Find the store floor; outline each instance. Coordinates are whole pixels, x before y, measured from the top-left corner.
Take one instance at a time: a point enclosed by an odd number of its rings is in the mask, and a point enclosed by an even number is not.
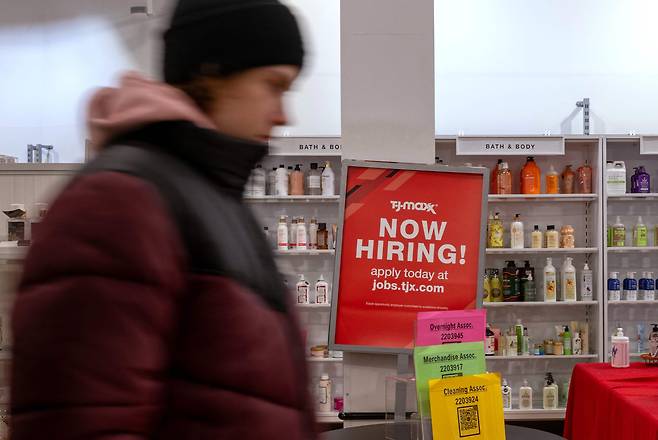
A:
[[[510,425],[521,426],[539,430],[547,432],[558,435],[562,436],[564,429],[564,421],[524,421],[522,422],[519,421],[515,422],[505,422]],[[322,426],[322,432],[330,431],[337,429],[342,429],[342,424],[327,424]]]

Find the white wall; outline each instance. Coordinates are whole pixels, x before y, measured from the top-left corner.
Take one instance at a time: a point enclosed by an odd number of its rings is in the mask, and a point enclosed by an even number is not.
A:
[[[144,16],[129,16],[129,6],[145,4],[144,0],[60,0],[53,2],[38,0],[0,0],[0,65],[3,71],[0,86],[0,154],[13,155],[26,162],[26,144],[54,144],[61,162],[81,161],[84,156],[85,125],[84,118],[86,99],[95,88],[115,84],[120,72],[131,68],[157,77],[160,70],[161,31],[166,25],[173,0],[154,0],[156,17],[148,19]],[[308,66],[289,98],[294,126],[286,128],[286,133],[293,136],[314,135],[339,135],[340,126],[339,1],[288,0],[304,19],[304,28],[309,54]]]
[[[287,100],[291,126],[278,130],[277,135],[302,136],[340,136],[341,131],[340,64],[340,0],[283,0],[283,2],[292,7],[300,21],[307,51],[306,65],[302,75],[295,85]]]
[[[84,154],[84,101],[93,88],[113,83],[119,71],[130,69],[149,71],[153,60],[149,57],[149,26],[144,17],[129,17],[129,3],[125,0],[113,1],[113,9],[108,11],[108,6],[86,0],[67,0],[55,2],[0,0],[0,57],[2,68],[2,80],[0,84],[0,153],[13,155],[26,162],[26,144],[42,143],[55,145],[61,162],[82,161]]]
[[[653,0],[495,0],[435,0],[436,129],[438,134],[452,134],[543,133],[546,129],[554,133],[582,133],[582,115],[574,112],[576,102],[585,96],[591,98],[592,120],[591,133],[658,132],[658,115],[655,110],[658,97],[658,28],[655,24],[658,14],[658,3]]]

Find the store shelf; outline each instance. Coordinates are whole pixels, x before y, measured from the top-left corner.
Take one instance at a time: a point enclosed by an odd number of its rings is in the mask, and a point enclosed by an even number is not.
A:
[[[331,304],[296,304],[297,307],[301,309],[324,310],[330,310],[331,308]]]
[[[536,301],[534,302],[486,302],[482,305],[487,308],[496,308],[519,307],[554,307],[567,306],[571,307],[584,306],[593,306],[598,305],[598,301],[583,301],[567,302],[563,301],[551,302]]]
[[[643,306],[652,305],[658,305],[658,301],[654,300],[653,301],[647,300],[635,300],[631,301],[625,300],[608,300],[608,305],[616,306],[617,305],[645,305]]]
[[[646,247],[608,247],[608,253],[643,253],[658,252],[658,246],[648,246]]]
[[[336,358],[328,357],[330,358],[318,357],[309,357],[305,360],[307,360],[307,362],[316,363],[341,363],[343,362],[343,358]]]
[[[340,196],[317,196],[306,195],[302,196],[274,196],[252,197],[245,197],[243,201],[250,203],[336,203],[340,200]]]
[[[515,360],[519,361],[536,360],[567,360],[590,359],[595,359],[599,356],[595,354],[590,355],[580,355],[558,356],[551,355],[537,356],[530,355],[528,356],[487,356],[486,359],[489,360]]]
[[[487,200],[491,203],[498,202],[498,203],[523,202],[590,202],[598,199],[598,194],[540,194],[536,195],[518,194],[512,194],[510,195],[489,195]]]
[[[275,254],[279,256],[330,256],[335,255],[335,250],[319,250],[295,251],[291,250],[287,251],[283,251],[275,250]]]
[[[343,422],[338,416],[339,412],[315,412],[317,424],[318,423],[343,423]]]
[[[623,195],[609,195],[608,198],[609,201],[626,201],[649,200],[658,200],[658,193],[631,193]]]
[[[561,420],[565,418],[566,410],[565,408],[560,408],[556,409],[535,409],[527,410],[513,409],[504,411],[505,420],[513,421],[514,420]]]
[[[598,253],[598,249],[593,247],[589,247],[587,248],[525,248],[521,249],[501,248],[486,248],[486,255],[533,255],[556,254],[593,254]]]
[[[28,247],[23,246],[19,247],[15,246],[9,247],[0,247],[0,260],[21,260],[25,259],[28,251]]]

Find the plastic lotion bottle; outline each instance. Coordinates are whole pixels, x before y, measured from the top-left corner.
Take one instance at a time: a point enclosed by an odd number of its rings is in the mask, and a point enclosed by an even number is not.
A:
[[[503,407],[505,409],[512,409],[512,391],[507,382],[505,378],[502,381],[502,385],[501,389],[502,393]]]
[[[302,172],[299,164],[297,164],[294,169],[290,176],[290,195],[301,196],[299,195],[304,195],[304,173]]]
[[[563,342],[563,351],[565,356],[569,356],[573,354],[572,340],[572,336],[568,326],[565,326],[565,328],[562,336]]]
[[[298,218],[296,239],[297,243],[296,250],[308,250],[307,241],[307,229],[306,224],[303,217]]]
[[[593,298],[593,271],[589,268],[588,263],[585,263],[582,273],[581,284],[581,301],[591,301]]]
[[[319,279],[316,283],[315,287],[316,299],[316,304],[328,304],[328,283],[324,279],[323,274],[321,274]]]
[[[567,257],[563,268],[561,276],[562,292],[562,298],[564,301],[568,301],[572,302],[577,300],[577,291],[576,270],[572,263],[572,257]]]
[[[262,197],[266,195],[266,189],[267,175],[266,171],[262,167],[262,165],[258,164],[253,172],[252,177],[252,196],[257,197]]]
[[[648,230],[646,225],[644,224],[641,216],[639,216],[636,224],[633,231],[633,238],[634,246],[639,247],[644,247],[648,246]]]
[[[333,170],[331,169],[330,162],[327,161],[325,168],[322,173],[321,177],[322,195],[325,196],[335,196],[335,176]]]
[[[528,382],[525,378],[522,385],[519,390],[519,409],[524,410],[528,410],[532,409],[533,392],[532,388],[528,384]]]
[[[658,352],[658,324],[652,324],[652,330],[649,335],[648,342],[649,353],[654,356],[656,356]]]
[[[297,246],[297,235],[298,231],[297,218],[293,217],[290,224],[289,229],[289,236],[288,238],[289,242],[289,246],[291,250],[296,250]]]
[[[531,235],[531,247],[534,248],[542,248],[543,246],[543,234],[538,225],[534,225],[534,229]]]
[[[623,328],[617,328],[617,332],[612,337],[611,366],[615,368],[628,368],[630,363],[629,342],[629,338],[623,335]]]
[[[558,393],[559,389],[553,378],[552,374],[550,372],[546,374],[545,385],[543,391],[543,409],[558,409]]]
[[[579,332],[575,332],[574,335],[572,342],[572,350],[574,355],[581,355],[583,354],[582,349],[582,339]]]
[[[637,293],[638,285],[637,281],[635,277],[635,272],[627,272],[627,277],[623,281],[623,299],[627,301],[637,301]]]
[[[523,353],[524,331],[524,327],[523,327],[521,319],[519,318],[514,328],[517,341],[517,355],[522,355]]]
[[[549,225],[547,226],[546,237],[546,248],[559,248],[559,235],[557,231],[555,230],[555,226],[553,225]]]
[[[556,272],[555,268],[552,263],[552,258],[548,257],[546,265],[544,268],[544,302],[556,302]]]
[[[318,169],[318,163],[310,163],[310,170],[307,175],[307,180],[306,185],[307,191],[309,195],[322,195],[321,178],[321,173]]]
[[[297,298],[297,304],[309,304],[309,283],[305,279],[303,274],[300,274],[300,279],[296,286]]]
[[[553,165],[550,165],[550,169],[546,176],[546,194],[559,194],[559,173],[555,170]]]
[[[511,225],[511,249],[520,249],[524,248],[524,227],[523,223],[520,219],[520,214],[515,214],[515,218]]]
[[[277,249],[280,251],[287,251],[289,248],[289,238],[287,222],[287,216],[281,216],[278,223],[277,232]]]
[[[646,278],[645,289],[643,299],[647,301],[654,301],[655,299],[655,283],[653,277],[653,272],[647,272]]]
[[[608,301],[621,301],[621,286],[619,278],[619,272],[611,272],[608,281]]]
[[[309,225],[308,232],[309,237],[308,244],[309,249],[313,250],[317,249],[317,236],[318,226],[316,218],[312,218]]]
[[[319,382],[318,397],[318,412],[331,412],[332,408],[331,401],[332,403],[332,384],[329,377],[326,373],[322,374]]]
[[[280,164],[276,171],[275,190],[275,196],[288,196],[289,184],[289,180],[288,173],[286,169],[283,164]]]
[[[540,194],[541,172],[539,168],[535,162],[533,157],[529,156],[526,163],[522,169],[521,174],[521,194]]]
[[[626,239],[626,232],[625,227],[621,220],[620,216],[617,216],[616,222],[613,226],[613,240],[612,247],[624,247]]]

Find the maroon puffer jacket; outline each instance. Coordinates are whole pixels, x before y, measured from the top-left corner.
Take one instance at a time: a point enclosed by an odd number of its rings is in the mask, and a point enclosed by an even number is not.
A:
[[[271,254],[256,222],[240,199],[242,188],[254,163],[264,155],[264,148],[234,141],[184,122],[153,124],[114,143],[132,145],[111,147],[77,177],[54,204],[30,250],[13,317],[14,357],[12,376],[12,439],[19,440],[52,438],[71,439],[260,439],[267,438],[306,439],[314,437],[313,415],[308,396],[302,341]]]

